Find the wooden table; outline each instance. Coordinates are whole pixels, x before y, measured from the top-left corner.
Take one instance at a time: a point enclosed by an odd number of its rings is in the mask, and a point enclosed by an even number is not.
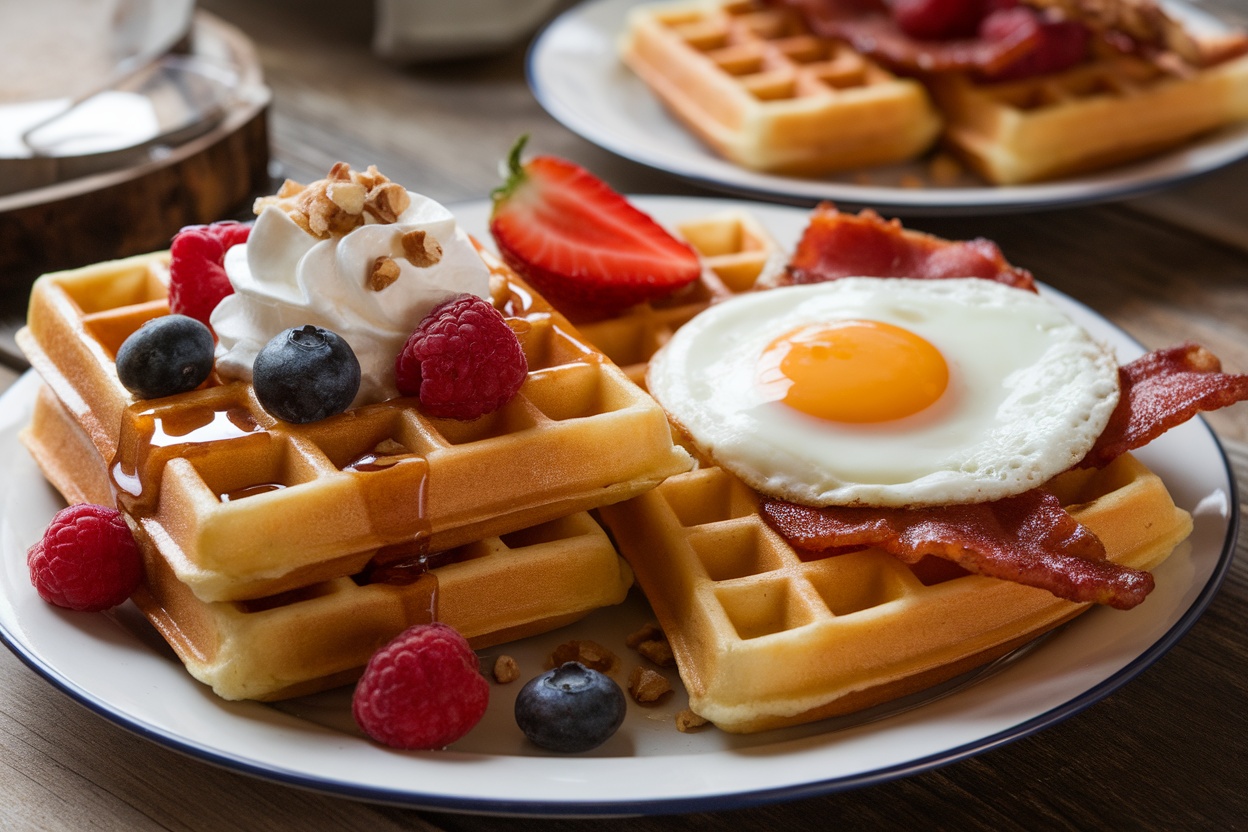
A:
[[[1248,821],[1248,646],[1243,636],[1248,613],[1248,569],[1242,532],[1236,561],[1221,592],[1189,635],[1140,677],[1095,706],[1041,733],[944,768],[868,788],[785,804],[707,814],[592,822],[595,829],[962,828],[1200,829],[1235,828]],[[320,177],[339,158],[357,165],[376,164],[391,177],[444,202],[483,198],[498,182],[497,164],[518,134],[531,133],[533,149],[574,158],[628,193],[696,193],[691,187],[608,154],[573,135],[545,115],[526,90],[522,49],[488,60],[419,68],[390,67],[374,60],[367,47],[371,21],[366,12],[331,13],[339,4],[203,0],[200,5],[239,26],[256,41],[275,98],[271,119],[273,153],[284,174],[303,181]],[[6,651],[0,651],[0,829],[292,829],[571,830],[589,827],[587,821],[483,818],[373,806],[292,789],[192,760],[116,728],[56,691]],[[1151,348],[1190,338],[1206,343],[1235,371],[1248,369],[1248,166],[1244,163],[1164,195],[1113,205],[1004,216],[909,220],[910,225],[950,237],[984,236],[999,242],[1010,260],[1033,270],[1038,278],[1085,302]],[[1209,416],[1239,473],[1241,499],[1248,491],[1248,404]],[[8,354],[0,388],[17,378],[17,360]]]

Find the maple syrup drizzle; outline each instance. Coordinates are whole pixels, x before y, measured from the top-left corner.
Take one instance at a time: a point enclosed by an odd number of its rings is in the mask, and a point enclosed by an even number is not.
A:
[[[431,570],[463,560],[464,551],[462,547],[435,553],[428,553],[428,538],[422,537],[415,540],[380,548],[356,578],[357,583],[366,585],[380,583],[403,586],[412,584],[428,574],[432,578]]]
[[[230,502],[286,488],[285,484],[273,482],[275,483],[265,483],[248,486],[219,494],[218,497],[223,502]]]
[[[246,409],[241,407],[214,408],[197,407],[184,410],[170,410],[162,415],[160,407],[128,412],[123,418],[117,453],[109,467],[118,502],[132,514],[141,515],[153,512],[160,488],[160,476],[165,464],[170,458],[187,455],[188,449],[250,436],[264,436],[264,430]]]

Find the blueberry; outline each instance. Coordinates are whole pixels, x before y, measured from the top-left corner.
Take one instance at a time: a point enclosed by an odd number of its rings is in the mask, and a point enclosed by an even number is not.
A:
[[[122,344],[116,355],[116,368],[119,379],[125,388],[141,399],[159,398],[187,392],[199,386],[210,375],[213,365],[215,344],[211,330],[199,321],[183,315],[172,314],[150,320],[130,335]]]
[[[619,685],[607,676],[576,662],[568,662],[529,681],[518,694],[515,706],[515,718],[520,728],[533,743],[551,750],[563,752],[583,752],[599,746],[613,735],[623,722],[626,710],[626,699]]]
[[[347,342],[334,332],[311,325],[287,329],[271,339],[256,357],[253,366],[253,383],[257,399],[267,411],[285,421],[300,424],[320,420],[344,411],[352,404],[360,386],[361,372],[358,360]]]

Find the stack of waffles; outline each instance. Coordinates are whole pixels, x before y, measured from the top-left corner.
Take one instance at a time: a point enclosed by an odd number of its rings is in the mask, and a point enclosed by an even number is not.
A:
[[[518,332],[530,369],[517,397],[494,414],[469,422],[427,418],[412,399],[393,399],[302,426],[278,422],[260,407],[249,384],[216,379],[188,394],[137,402],[118,381],[113,359],[124,339],[147,320],[167,313],[168,256],[151,255],[43,276],[35,285],[21,344],[45,383],[24,440],[49,479],[68,500],[120,505],[144,549],[147,579],[134,600],[191,671],[224,698],[279,699],[353,680],[374,651],[408,625],[436,618],[456,627],[478,648],[554,628],[624,598],[633,577],[587,509],[636,495],[691,466],[689,455],[673,444],[663,410],[504,266],[483,253],[491,269],[493,302]]]
[[[898,77],[843,44],[813,36],[794,12],[747,2],[715,2],[635,8],[620,49],[623,59],[687,127],[723,156],[748,168],[807,175],[904,160],[924,151],[939,133],[940,121],[920,83]]]
[[[632,568],[671,645],[694,712],[730,732],[754,732],[856,711],[935,685],[1000,657],[1087,609],[1039,589],[923,564],[913,568],[880,550],[866,549],[827,558],[796,551],[760,517],[758,495],[734,476],[703,457],[695,470],[670,477],[655,490],[596,511]],[[1175,506],[1162,481],[1131,455],[1125,455],[1103,470],[1070,472],[1049,484],[1072,515],[1104,541],[1110,560],[1138,569],[1154,568],[1191,532],[1191,516]],[[694,298],[722,298],[771,283],[777,251],[773,239],[746,215],[723,214],[684,224],[676,230],[699,249],[710,268]],[[600,336],[607,352],[629,345],[617,355],[641,379],[647,359],[691,313],[692,299],[679,314],[667,312],[682,305],[644,307],[585,329],[591,341]]]
[[[931,88],[947,118],[946,141],[972,169],[994,184],[1019,184],[1095,170],[1148,156],[1230,123],[1248,118],[1248,57],[1225,62],[1184,77],[1164,71],[1152,62],[1126,55],[1104,55],[1095,60],[1056,74],[999,83],[976,82],[963,74],[934,78]]]
[[[682,122],[722,155],[748,168],[785,173],[814,174],[918,157],[938,138],[989,183],[1004,185],[1032,182],[1097,169],[1143,157],[1248,117],[1248,55],[1181,72],[1164,69],[1158,62],[1104,50],[1072,69],[1018,80],[990,82],[960,71],[924,76],[932,98],[916,80],[898,80],[841,41],[813,36],[794,11],[755,0],[698,0],[645,6],[633,10],[621,47],[622,58]],[[877,143],[878,158],[864,159],[856,142]]]

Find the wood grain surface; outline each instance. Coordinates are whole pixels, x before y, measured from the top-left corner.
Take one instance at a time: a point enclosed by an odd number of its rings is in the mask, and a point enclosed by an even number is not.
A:
[[[1155,665],[1110,697],[1052,728],[943,768],[863,789],[787,803],[724,812],[612,820],[497,818],[416,811],[368,804],[307,792],[204,764],[128,733],[69,700],[9,653],[0,649],[0,829],[253,830],[608,830],[943,829],[988,830],[1070,829],[1111,830],[1233,829],[1248,826],[1248,642],[1248,568],[1242,531],[1236,560],[1222,590],[1193,629]],[[575,159],[627,193],[706,193],[598,149],[563,128],[543,112],[525,86],[523,47],[487,60],[398,67],[375,60],[368,48],[372,22],[368,7],[314,0],[202,0],[200,7],[235,25],[253,39],[274,97],[267,124],[280,177],[318,179],[337,160],[376,165],[391,177],[446,203],[484,198],[498,182],[498,164],[518,134],[529,133],[534,149]],[[1106,316],[1150,348],[1195,338],[1217,352],[1231,370],[1248,371],[1248,167],[1242,164],[1165,194],[1113,205],[1010,215],[907,220],[910,225],[950,237],[984,236],[999,243],[1009,259]],[[1239,474],[1241,500],[1248,492],[1248,404],[1210,416]],[[0,387],[8,387],[19,371],[0,369]],[[1,327],[11,333],[21,316],[11,310]],[[6,308],[19,310],[25,298],[9,295]],[[6,362],[20,368],[10,349]]]

